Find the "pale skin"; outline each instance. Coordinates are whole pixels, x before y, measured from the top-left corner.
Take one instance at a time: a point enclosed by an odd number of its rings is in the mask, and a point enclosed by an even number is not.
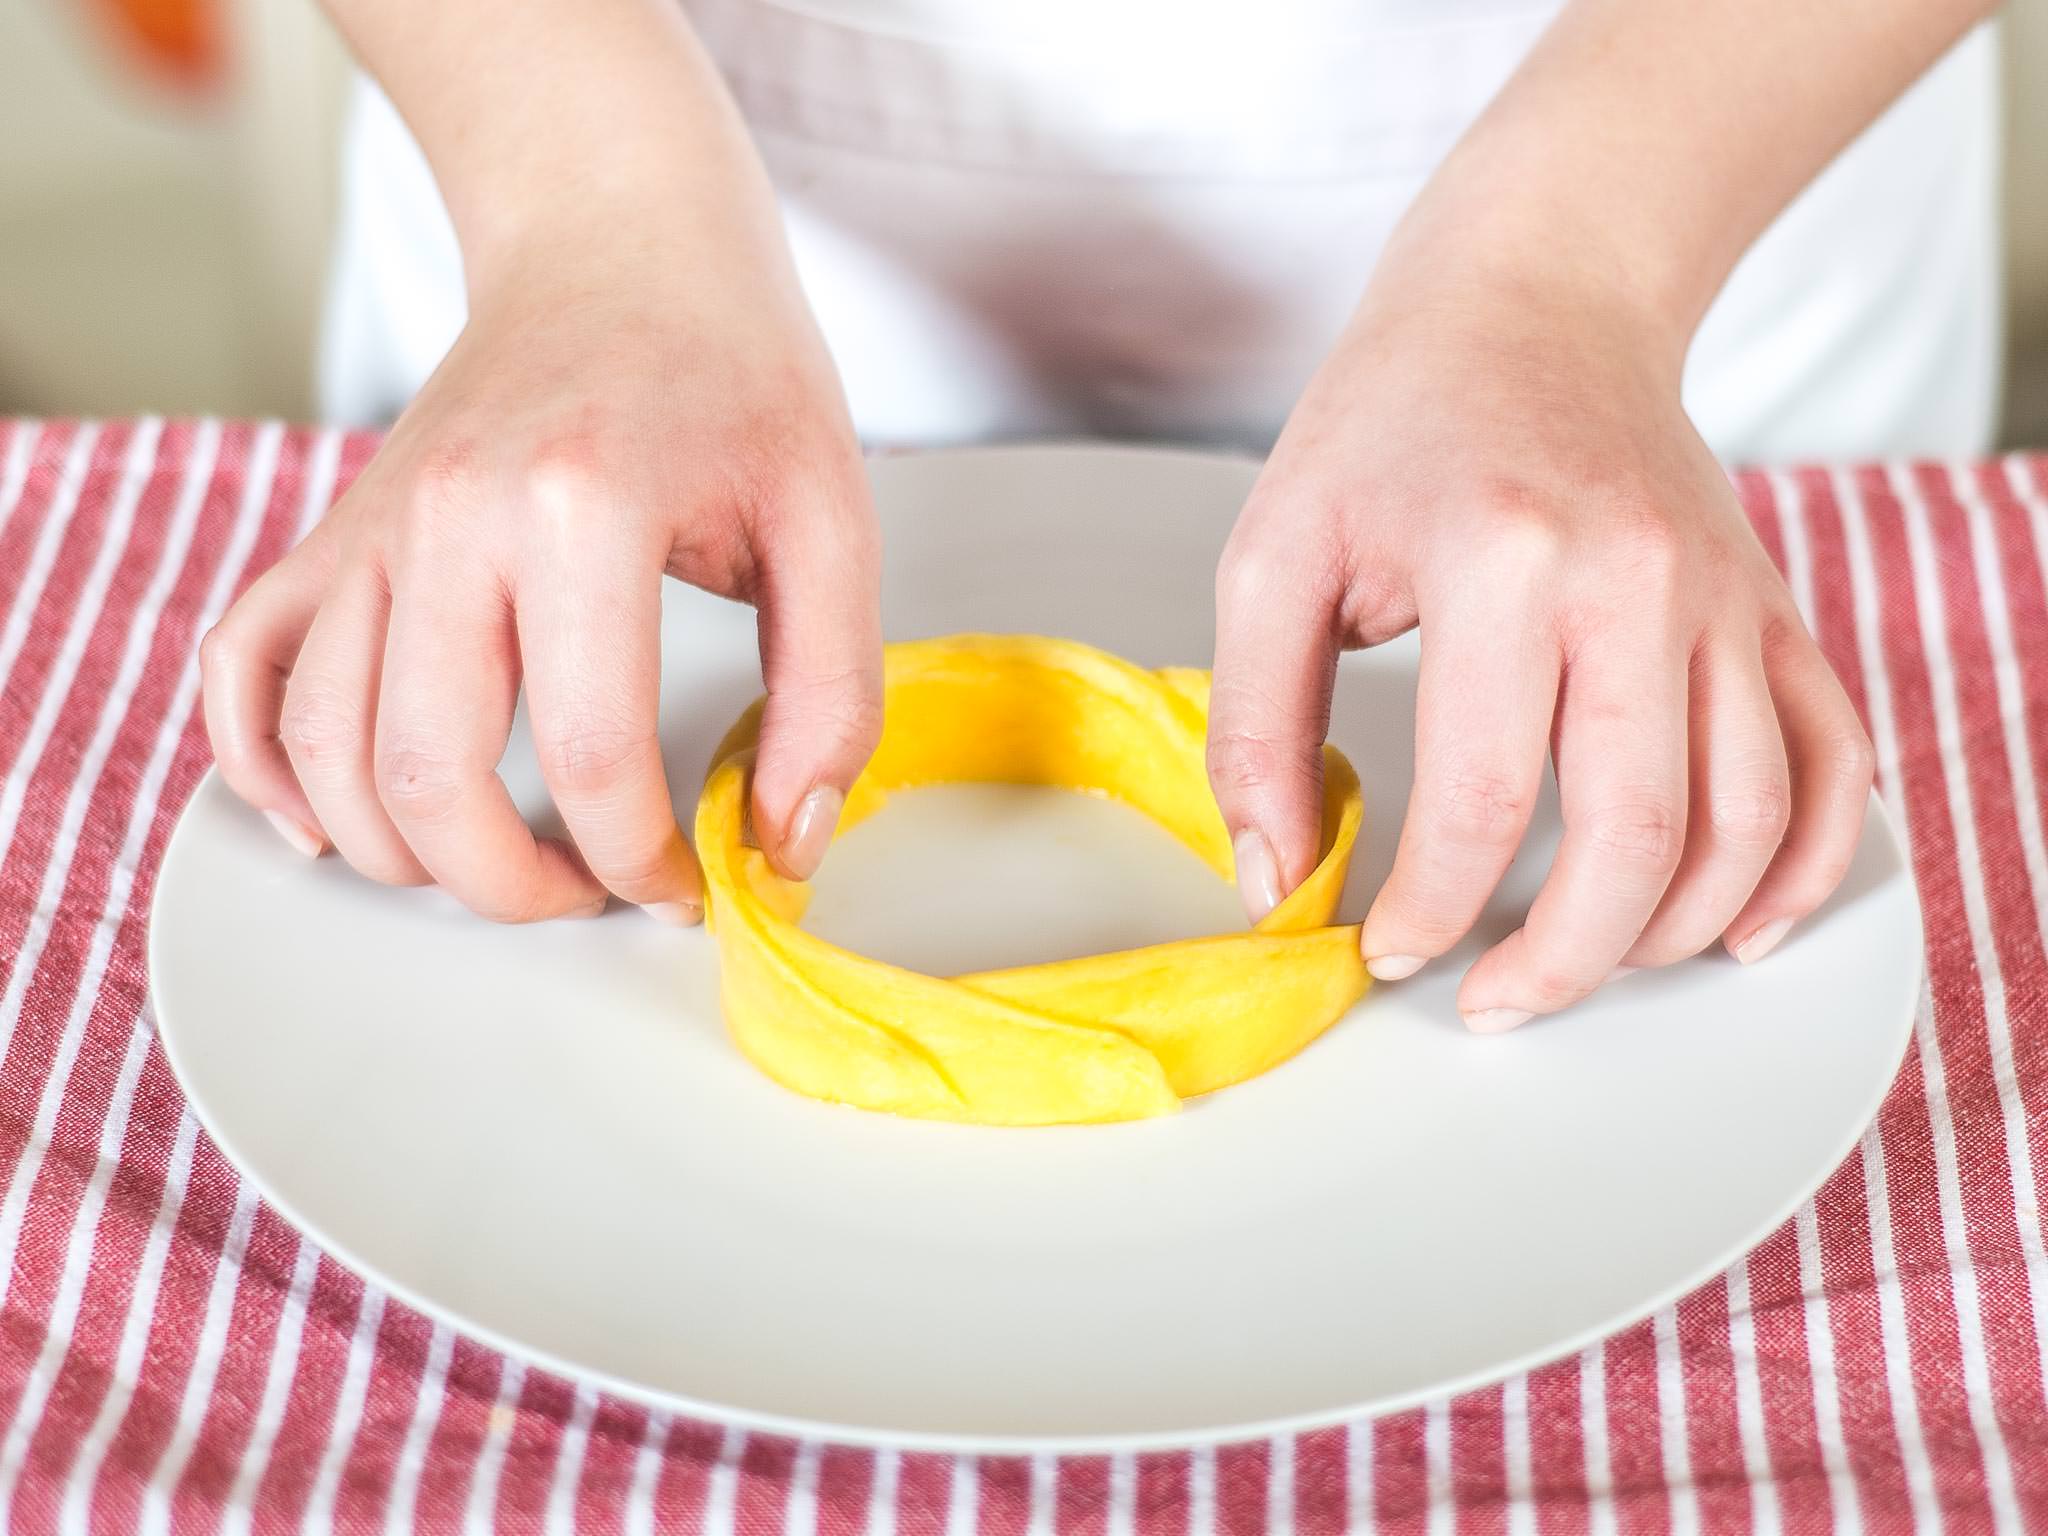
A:
[[[1977,19],[1979,1],[1573,0],[1406,216],[1267,462],[1219,567],[1210,771],[1254,919],[1312,866],[1323,737],[1337,652],[1422,629],[1416,776],[1394,867],[1361,928],[1371,971],[1398,980],[1452,950],[1474,923],[1524,834],[1546,757],[1555,763],[1567,830],[1528,919],[1466,972],[1458,1006],[1473,1029],[1502,1030],[1570,1005],[1621,969],[1666,964],[1718,943],[1755,962],[1839,883],[1856,844],[1872,774],[1871,746],[1678,398],[1688,340],[1740,252],[1833,154]],[[877,530],[843,397],[783,246],[768,180],[714,69],[668,0],[414,6],[399,0],[329,0],[353,47],[399,105],[433,165],[461,241],[472,312],[461,338],[363,475],[307,540],[239,600],[202,647],[207,724],[225,777],[304,853],[333,849],[377,881],[441,884],[479,913],[508,922],[597,912],[614,895],[681,924],[702,916],[702,884],[655,748],[658,592],[664,574],[758,607],[767,696],[751,819],[762,848],[787,875],[811,875],[881,724]],[[522,684],[568,841],[536,840],[493,774]]]

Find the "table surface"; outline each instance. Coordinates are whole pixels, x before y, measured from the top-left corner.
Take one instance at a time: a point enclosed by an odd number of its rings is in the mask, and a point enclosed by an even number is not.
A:
[[[193,658],[198,638],[236,592],[298,537],[375,449],[375,438],[256,425],[151,421],[97,424],[0,423],[0,1380],[0,1526],[12,1530],[664,1530],[719,1536],[1139,1536],[1362,1528],[1505,1533],[2048,1527],[2048,1276],[2040,1211],[2048,1144],[2048,458],[1740,473],[1740,494],[1878,744],[1881,790],[1907,830],[1926,917],[1929,976],[1909,1057],[1874,1128],[1809,1205],[1723,1277],[1580,1356],[1423,1410],[1220,1450],[1105,1458],[958,1458],[821,1447],[671,1418],[526,1367],[432,1323],[340,1268],[259,1200],[195,1125],[154,1036],[144,962],[148,900],[166,836],[208,762]]]

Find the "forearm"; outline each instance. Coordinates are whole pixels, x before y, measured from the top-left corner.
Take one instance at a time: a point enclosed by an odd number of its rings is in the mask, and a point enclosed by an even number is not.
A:
[[[1573,0],[1440,170],[1389,248],[1397,262],[1407,248],[1464,248],[1479,264],[1559,272],[1636,308],[1679,354],[1740,254],[1825,164],[1991,7],[1983,0],[1733,0]]]
[[[325,0],[358,58],[391,97],[426,153],[457,231],[473,286],[574,239],[669,244],[692,231],[775,240],[773,198],[742,122],[714,68],[677,6],[664,0],[434,0]]]

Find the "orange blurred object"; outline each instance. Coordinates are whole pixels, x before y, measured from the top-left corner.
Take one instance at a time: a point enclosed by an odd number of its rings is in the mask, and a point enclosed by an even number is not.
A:
[[[182,91],[204,95],[218,90],[225,76],[227,63],[226,23],[223,0],[93,0],[93,7],[125,47],[150,75]]]

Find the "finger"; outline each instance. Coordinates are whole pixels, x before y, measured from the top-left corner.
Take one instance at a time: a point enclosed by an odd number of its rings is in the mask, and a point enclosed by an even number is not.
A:
[[[454,589],[400,580],[394,594],[376,728],[376,782],[383,806],[423,867],[466,907],[497,922],[529,922],[567,914],[593,915],[603,907],[603,889],[565,844],[535,839],[496,773],[510,730],[518,684],[517,648],[510,604],[502,589],[479,580]]]
[[[1461,984],[1459,1006],[1469,1025],[1477,1030],[1502,1030],[1586,996],[1604,979],[1639,936],[1669,884],[1683,849],[1687,812],[1686,716],[1688,647],[1672,638],[1645,643],[1613,635],[1579,661],[1567,657],[1556,726],[1554,751],[1565,830],[1555,861],[1521,928],[1479,958]]]
[[[1274,558],[1234,539],[1217,570],[1217,628],[1207,750],[1209,778],[1234,850],[1238,890],[1252,923],[1261,920],[1312,870],[1317,857],[1322,803],[1322,745],[1327,733],[1339,642],[1333,574],[1321,560]]]
[[[1874,771],[1873,748],[1838,680],[1804,631],[1789,627],[1764,656],[1788,757],[1792,805],[1787,833],[1757,887],[1725,929],[1724,940],[1738,959],[1753,964],[1778,944],[1793,923],[1810,914],[1834,891],[1847,871],[1860,839]]]
[[[834,504],[820,508],[791,509],[785,521],[798,535],[763,541],[757,593],[759,639],[766,698],[753,779],[752,814],[757,840],[770,859],[788,878],[807,879],[815,872],[836,829],[844,797],[880,739],[882,724],[882,650],[879,611],[879,553],[864,483],[816,493]]]
[[[516,622],[537,751],[547,785],[589,870],[611,891],[665,920],[685,925],[702,919],[701,872],[677,822],[658,742],[662,573],[658,562],[600,558],[571,563],[522,584]]]
[[[1372,975],[1390,980],[1405,978],[1462,940],[1505,872],[1526,831],[1538,791],[1556,700],[1561,659],[1557,644],[1533,613],[1495,611],[1481,618],[1425,620],[1416,717],[1416,773],[1393,867],[1365,920],[1360,939]]]
[[[360,873],[389,885],[426,884],[428,875],[391,822],[377,795],[374,772],[374,730],[389,604],[381,573],[360,566],[339,573],[309,629],[286,687],[278,729],[294,771],[317,820],[343,857]]]
[[[1785,751],[1758,647],[1729,641],[1704,645],[1695,655],[1690,692],[1690,795],[1687,842],[1677,872],[1649,923],[1623,960],[1630,967],[1659,966],[1696,954],[1716,940],[1755,889],[1784,837],[1790,814],[1790,788]]]
[[[288,678],[329,579],[332,563],[325,558],[326,540],[315,540],[290,554],[259,578],[202,639],[199,649],[204,717],[215,758],[230,789],[262,813],[293,848],[316,857],[327,844],[319,822],[296,776],[278,730]]]

